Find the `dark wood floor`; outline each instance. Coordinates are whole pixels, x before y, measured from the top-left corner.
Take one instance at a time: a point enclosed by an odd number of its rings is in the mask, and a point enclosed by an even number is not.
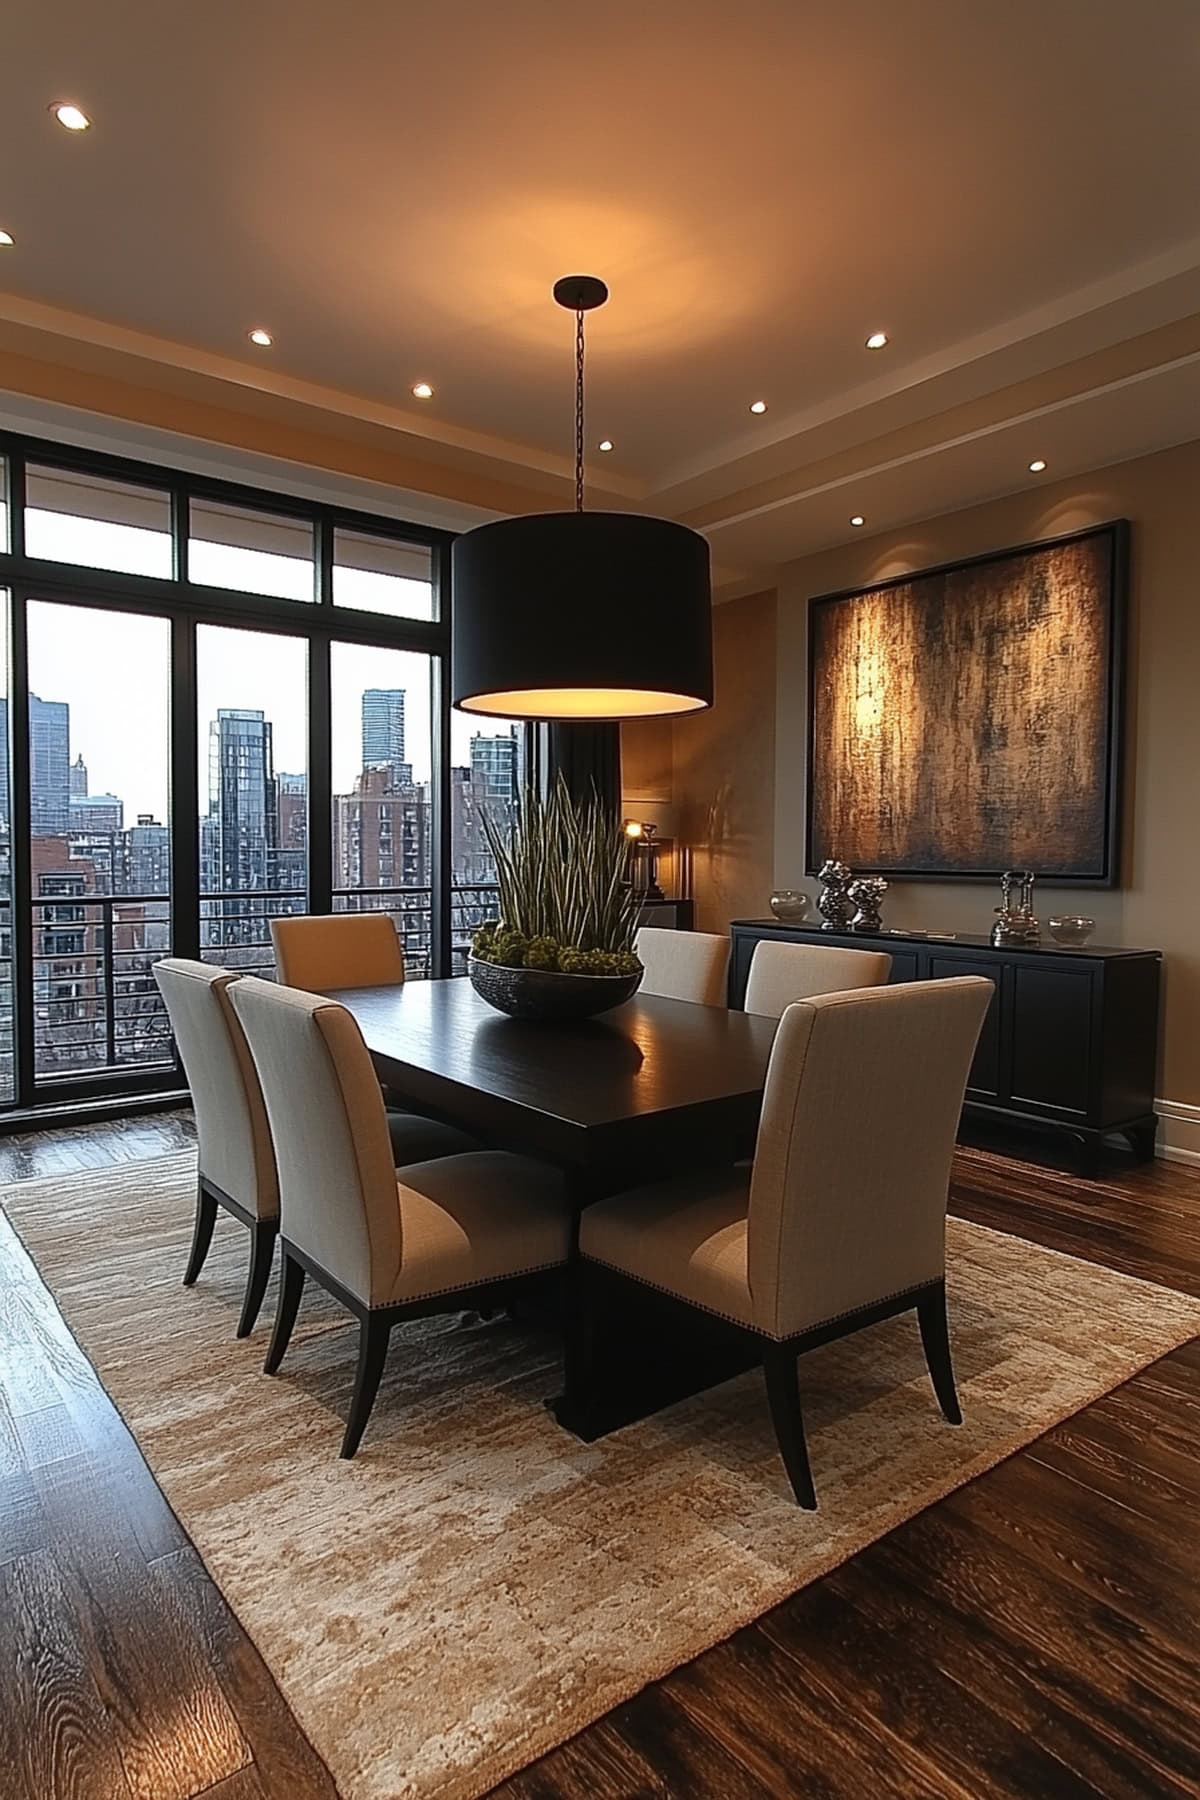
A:
[[[504,1800],[805,1796],[805,1800],[863,1800],[875,1796],[1194,1797],[1200,1785],[1200,1344],[1171,1356],[630,1703],[497,1790]],[[265,1668],[205,1574],[11,1230],[0,1223],[0,1797],[20,1800],[329,1800],[332,1784],[283,1705]],[[982,1152],[963,1152],[957,1162],[953,1205],[961,1215],[1189,1292],[1200,1293],[1200,1170],[1118,1164],[1098,1182]],[[164,1153],[191,1141],[186,1117],[166,1116],[0,1142],[0,1183]]]

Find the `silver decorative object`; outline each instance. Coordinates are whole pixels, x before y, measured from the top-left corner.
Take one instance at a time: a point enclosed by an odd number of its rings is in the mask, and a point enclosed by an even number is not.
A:
[[[1059,944],[1065,947],[1081,947],[1088,941],[1097,926],[1094,918],[1078,915],[1056,915],[1048,919],[1048,927],[1051,937]]]
[[[818,876],[822,884],[818,899],[818,908],[824,920],[823,930],[846,930],[855,911],[855,903],[849,898],[849,888],[854,878],[850,868],[838,859],[829,859],[822,866]]]
[[[783,923],[796,924],[801,922],[809,910],[810,902],[809,897],[805,892],[796,890],[781,890],[771,894],[769,902],[772,914]]]
[[[1033,889],[1036,877],[1032,871],[1005,871],[1001,881],[1003,905],[995,909],[999,916],[991,931],[991,942],[998,947],[1036,947],[1040,942],[1040,927],[1032,911]],[[1020,883],[1017,903],[1013,904],[1013,887]]]
[[[852,881],[847,890],[847,898],[857,908],[850,921],[850,928],[857,931],[878,932],[882,929],[881,910],[882,899],[888,890],[888,881],[881,877],[859,877]]]

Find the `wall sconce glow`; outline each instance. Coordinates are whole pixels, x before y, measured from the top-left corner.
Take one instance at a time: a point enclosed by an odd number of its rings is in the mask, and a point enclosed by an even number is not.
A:
[[[411,390],[414,397],[420,400],[430,400],[435,392],[430,384],[422,381],[414,384]]]
[[[0,246],[13,246],[15,241],[11,234],[4,230],[0,230]]]
[[[91,126],[91,119],[77,106],[72,103],[51,103],[50,109],[62,127],[74,132],[83,132]]]
[[[1030,472],[1037,473],[1043,472],[1047,466],[1046,461],[1042,459],[1035,459],[1028,464]]]
[[[862,515],[853,515],[849,521],[852,527],[862,527],[865,523],[865,517]]]
[[[611,452],[614,447],[612,440],[604,439],[599,442],[598,449],[602,452]]]
[[[626,835],[631,839],[636,840],[642,838],[644,834],[644,828],[641,822],[630,820],[626,820],[623,828]]]
[[[270,347],[274,341],[272,335],[263,328],[254,328],[248,332],[249,341],[259,347]]]
[[[889,340],[887,334],[882,331],[875,331],[868,336],[865,341],[865,347],[871,350],[879,350],[887,346]]]
[[[752,414],[761,415],[767,411],[767,403],[762,400],[758,400],[750,404],[749,410]]]

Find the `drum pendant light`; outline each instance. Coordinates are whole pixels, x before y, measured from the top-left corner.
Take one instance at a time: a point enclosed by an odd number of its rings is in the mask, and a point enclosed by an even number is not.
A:
[[[568,276],[555,283],[554,299],[576,315],[575,511],[514,517],[479,527],[457,538],[452,548],[452,703],[467,712],[513,719],[582,721],[679,714],[712,705],[711,582],[708,543],[696,533],[676,523],[640,514],[584,511],[584,314],[608,299],[606,284],[592,276]]]

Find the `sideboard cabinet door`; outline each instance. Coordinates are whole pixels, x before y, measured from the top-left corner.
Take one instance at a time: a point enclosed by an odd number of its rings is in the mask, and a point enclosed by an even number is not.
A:
[[[1029,1105],[1083,1118],[1089,1114],[1089,1080],[1095,1064],[1094,976],[1087,967],[1075,968],[1042,964],[1035,966],[1017,960],[1008,972],[1011,982],[1011,1098],[1017,1105]]]
[[[982,976],[993,982],[994,990],[983,1024],[967,1085],[967,1097],[994,1101],[1003,1096],[1001,1043],[1002,985],[1006,972],[997,959],[972,961],[962,956],[941,956],[934,953],[929,956],[929,978],[940,979],[967,976]]]

